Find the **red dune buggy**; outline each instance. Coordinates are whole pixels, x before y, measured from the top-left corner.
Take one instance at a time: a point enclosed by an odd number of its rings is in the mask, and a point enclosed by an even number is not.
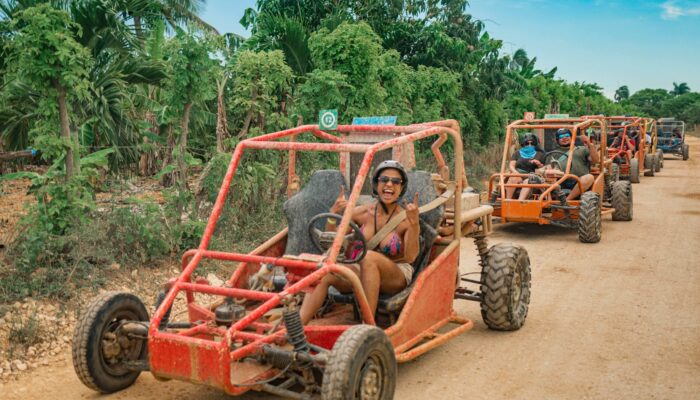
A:
[[[308,125],[244,140],[236,148],[199,247],[184,254],[181,275],[169,283],[151,319],[139,298],[127,293],[107,293],[97,298],[82,316],[73,341],[73,363],[81,382],[102,393],[116,392],[132,385],[141,371],[149,371],[158,379],[176,379],[212,386],[235,396],[253,389],[291,398],[354,399],[393,399],[398,362],[409,361],[473,327],[473,321],[454,312],[453,299],[480,301],[482,317],[488,327],[498,330],[516,330],[522,326],[527,315],[530,295],[530,262],[525,248],[511,244],[499,244],[487,249],[486,236],[490,231],[492,207],[479,204],[478,195],[465,190],[461,135],[455,120],[408,126],[339,125],[335,135]],[[343,265],[348,240],[364,240],[362,233],[351,221],[352,206],[357,203],[375,156],[387,149],[400,158],[407,145],[423,140],[433,141],[432,150],[438,173],[410,170],[408,193],[420,192],[420,253],[414,263],[414,280],[405,290],[391,296],[381,294],[377,314],[371,312],[359,278]],[[212,251],[207,249],[226,199],[244,151],[261,149],[289,151],[289,180],[301,189],[284,203],[289,226],[248,254]],[[331,292],[321,312],[308,325],[302,325],[298,309],[304,294],[330,272],[345,278],[352,284],[353,294]],[[296,151],[337,152],[339,169],[317,171],[302,185],[295,171]],[[470,279],[459,274],[460,240],[465,236],[475,239],[482,265],[479,279]],[[203,258],[238,263],[223,286],[215,286],[194,274]],[[343,216],[327,214],[342,186],[352,183],[346,210]],[[330,217],[339,219],[338,232],[351,232],[346,235],[320,231],[315,224]],[[176,321],[171,311],[177,297],[186,304],[187,319]],[[385,135],[385,140],[350,143],[349,135]],[[454,167],[447,166],[440,150],[450,138]],[[361,156],[354,179],[350,179],[352,155]],[[205,295],[218,300],[206,304],[198,300]],[[308,142],[297,141],[297,135],[313,135]]]

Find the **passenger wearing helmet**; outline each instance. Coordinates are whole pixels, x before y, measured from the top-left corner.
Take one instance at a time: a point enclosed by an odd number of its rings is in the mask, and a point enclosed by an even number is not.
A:
[[[636,144],[635,139],[629,136],[634,133],[634,128],[625,128],[629,125],[629,121],[623,121],[619,128],[612,132],[617,133],[609,139],[609,147],[613,149],[620,149],[627,154],[627,158],[630,159],[634,156],[634,151],[636,148]],[[619,163],[623,160],[620,157],[615,157],[614,162]]]
[[[406,288],[411,281],[413,274],[412,264],[418,255],[420,230],[418,206],[418,193],[416,192],[412,202],[402,201],[407,216],[395,229],[380,241],[376,249],[368,249],[364,258],[357,264],[346,265],[359,276],[371,310],[376,311],[380,292],[394,294]],[[401,164],[391,159],[378,164],[372,178],[373,194],[377,201],[355,207],[351,219],[360,226],[367,242],[393,218],[401,213],[400,201],[407,189],[407,173]],[[333,286],[341,292],[352,292],[352,287],[350,283],[333,274],[327,274],[312,292],[306,295],[300,311],[302,322],[307,324],[326,300],[329,286]],[[329,212],[342,214],[347,206],[343,188]],[[326,231],[335,231],[335,221],[328,220]],[[362,249],[352,248],[347,251],[351,253]]]
[[[599,162],[599,158],[598,151],[595,144],[585,135],[581,135],[583,146],[575,146],[573,150],[570,173],[579,177],[582,188],[580,188],[576,179],[568,179],[562,183],[562,188],[571,190],[566,200],[572,200],[581,195],[581,189],[585,192],[594,184],[594,177],[590,172],[591,163],[595,163]],[[558,160],[563,169],[566,165],[568,160],[572,137],[571,129],[561,128],[556,132],[556,139],[561,151],[568,153]],[[562,174],[562,171],[557,171],[549,165],[544,173],[549,176]]]
[[[533,173],[539,168],[544,167],[545,153],[539,146],[539,141],[536,135],[527,132],[520,140],[520,149],[512,154],[509,166],[510,172],[516,174],[528,174]],[[510,177],[507,183],[515,184],[522,183],[528,183],[527,178],[524,182],[521,177]],[[506,187],[506,198],[512,198],[515,191],[515,187]],[[529,195],[529,191],[524,188],[520,193],[519,200],[525,200]]]

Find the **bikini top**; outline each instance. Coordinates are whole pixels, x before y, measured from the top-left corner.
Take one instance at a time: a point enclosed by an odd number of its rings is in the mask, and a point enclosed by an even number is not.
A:
[[[394,257],[400,254],[402,247],[402,239],[396,230],[394,230],[383,239],[377,249],[379,251],[389,257]],[[357,252],[359,252],[359,248],[362,244],[356,241],[353,245],[351,252],[351,258],[354,258]],[[375,206],[374,220],[375,234],[377,230],[377,210]],[[392,212],[387,221],[389,221],[398,207],[398,205]],[[360,228],[364,235],[366,225],[362,225]]]

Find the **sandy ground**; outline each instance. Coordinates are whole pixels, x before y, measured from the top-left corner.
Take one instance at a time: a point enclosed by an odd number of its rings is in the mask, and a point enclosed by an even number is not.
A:
[[[477,321],[474,329],[416,360],[400,366],[396,398],[401,399],[585,399],[589,398],[616,399],[697,399],[700,392],[700,184],[700,140],[690,137],[691,159],[686,162],[667,156],[664,170],[655,177],[646,177],[634,187],[634,220],[630,222],[612,222],[609,216],[604,217],[602,242],[592,245],[579,243],[575,231],[521,224],[498,225],[490,243],[510,241],[525,245],[532,261],[532,299],[528,319],[521,331],[506,333],[489,331],[481,321],[477,303],[458,302],[455,309]],[[142,374],[134,386],[122,392],[108,396],[100,396],[84,387],[76,378],[67,350],[64,362],[38,369],[13,381],[0,385],[0,400],[61,399],[224,399],[228,397],[211,389],[180,382],[158,382],[149,374]],[[476,256],[471,243],[464,241],[462,271],[475,270]],[[250,394],[243,398],[268,398],[267,394]]]

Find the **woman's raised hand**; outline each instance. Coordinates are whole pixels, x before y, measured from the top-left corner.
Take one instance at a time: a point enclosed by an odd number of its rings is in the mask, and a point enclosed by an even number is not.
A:
[[[406,217],[410,224],[415,226],[419,224],[419,193],[416,191],[413,202],[409,203],[408,204],[404,198],[404,206],[406,213]]]

